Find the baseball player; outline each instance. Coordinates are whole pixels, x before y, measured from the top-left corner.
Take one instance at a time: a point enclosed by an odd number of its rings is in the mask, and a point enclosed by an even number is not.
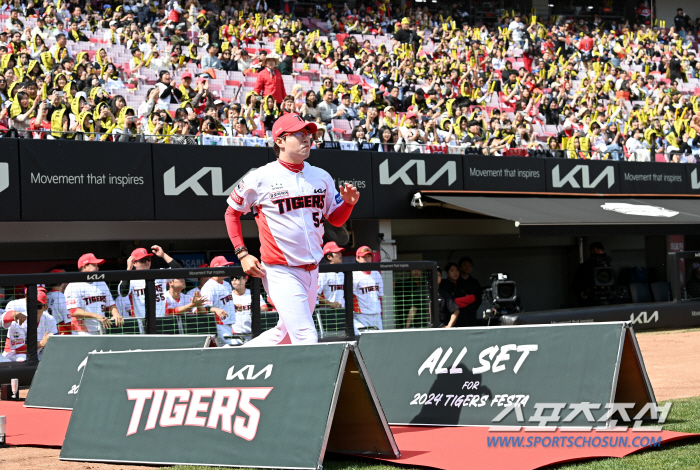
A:
[[[138,248],[133,251],[127,261],[127,270],[146,270],[151,268],[151,258],[154,254],[166,261],[170,268],[178,269],[182,266],[171,257],[158,245],[153,245],[151,249],[153,253],[149,253],[145,248]],[[120,296],[129,296],[131,300],[132,316],[138,318],[144,318],[146,315],[146,305],[145,300],[146,280],[131,280],[128,284],[124,281],[120,282],[118,289]],[[156,317],[161,317],[165,316],[166,310],[165,294],[167,290],[167,279],[155,279],[156,307]]]
[[[246,274],[262,278],[264,288],[277,307],[280,318],[278,325],[245,344],[259,346],[286,343],[300,344],[317,342],[317,334],[312,317],[318,293],[318,264],[323,255],[322,240],[324,233],[324,219],[336,227],[346,222],[359,198],[358,189],[346,182],[336,193],[333,180],[327,172],[304,162],[310,154],[311,136],[318,130],[315,123],[306,123],[298,114],[286,114],[275,122],[272,129],[274,148],[279,160],[251,171],[243,177],[228,199],[229,206],[225,217],[229,236]],[[249,252],[243,243],[240,216],[251,211],[255,212],[261,244],[261,262]]]
[[[233,330],[234,334],[243,336],[247,342],[252,338],[251,320],[252,298],[251,291],[245,287],[249,276],[239,276],[232,278],[231,282],[233,289],[233,301],[235,306],[236,316],[236,320],[233,326]],[[261,311],[267,311],[267,304],[261,295],[259,301]]]
[[[336,309],[344,308],[345,304],[344,293],[344,273],[340,272],[336,273],[330,272],[328,273],[319,273],[318,303],[319,307],[326,307]],[[336,242],[330,241],[323,246],[323,254],[331,264],[338,264],[342,263],[342,253],[345,249],[338,247]]]
[[[48,308],[46,313],[50,314],[56,322],[59,334],[66,335],[72,335],[70,311],[67,310],[64,292],[67,284],[63,283],[61,284],[46,286],[51,290],[46,294]],[[52,273],[59,273],[66,271],[62,269],[54,269],[49,272]]]
[[[117,326],[123,326],[123,320],[116,307],[111,293],[106,283],[102,281],[96,282],[83,282],[69,283],[65,291],[66,305],[71,315],[72,321],[72,331],[74,335],[93,335],[100,334],[100,326],[106,329],[113,323]],[[77,264],[80,272],[91,273],[99,271],[99,265],[104,264],[104,259],[97,259],[93,253],[87,253],[80,257]]]
[[[210,278],[204,285],[201,290],[201,294],[204,299],[204,305],[210,308],[211,311],[216,314],[217,333],[217,338],[220,344],[232,345],[232,339],[233,331],[232,326],[236,320],[236,313],[233,301],[232,287],[230,283],[225,282],[226,276],[216,276]],[[233,265],[234,263],[230,262],[223,256],[217,256],[211,260],[210,267],[214,268]]]
[[[186,285],[185,279],[174,279],[169,284],[169,290],[165,293],[166,311],[166,315],[178,315],[192,313],[205,313],[205,310],[202,306],[204,301],[199,290],[194,291],[192,297],[182,292]]]
[[[0,362],[22,362],[26,360],[27,348],[26,342],[27,332],[27,326],[26,317],[21,317],[8,323],[6,321],[13,316],[13,312],[8,310],[3,317],[3,326],[8,329],[8,333],[4,350],[0,358]],[[58,334],[58,330],[55,321],[51,315],[47,313],[47,295],[44,289],[39,289],[37,297],[37,338],[42,338],[37,342],[39,360],[50,335]]]
[[[378,271],[361,271],[353,273],[354,321],[354,325],[355,335],[359,335],[364,329],[374,327],[380,331],[382,328],[382,316],[383,281]],[[361,246],[356,253],[356,259],[358,263],[369,263],[373,261],[373,255],[371,249],[366,246]]]

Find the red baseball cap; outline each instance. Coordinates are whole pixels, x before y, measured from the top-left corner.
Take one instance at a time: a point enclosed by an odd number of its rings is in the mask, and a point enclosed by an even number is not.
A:
[[[340,248],[335,241],[330,241],[323,246],[323,254],[325,255],[329,253],[336,253],[344,251],[344,248]]]
[[[183,78],[181,79],[190,78],[191,80],[192,76],[192,73],[188,71],[184,72],[181,77]]]
[[[88,264],[97,264],[99,265],[104,264],[105,260],[96,258],[93,253],[86,253],[80,257],[77,264],[79,269],[83,267]]]
[[[37,300],[39,304],[47,304],[47,295],[45,290],[43,289],[38,289],[37,294]]]
[[[416,118],[417,118],[417,115],[413,112],[409,112],[405,114],[405,119]]]
[[[217,256],[212,259],[210,263],[210,267],[218,267],[234,265],[236,263],[230,262],[223,256]]]
[[[356,257],[360,257],[365,255],[368,254],[373,254],[373,251],[367,246],[363,246],[359,248],[358,248],[356,252]]]
[[[152,257],[153,255],[154,254],[148,252],[145,248],[138,248],[133,251],[132,251],[131,255],[134,259],[134,261],[137,261],[143,259],[147,257]]]
[[[272,130],[273,140],[285,133],[293,133],[306,128],[309,132],[314,133],[317,131],[317,127],[315,123],[304,121],[302,117],[294,112],[283,116],[274,123]]]

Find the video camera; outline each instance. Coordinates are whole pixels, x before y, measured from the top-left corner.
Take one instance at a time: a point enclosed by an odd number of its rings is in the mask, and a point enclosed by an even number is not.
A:
[[[615,302],[615,272],[611,265],[612,258],[604,254],[595,254],[590,256],[590,261],[593,267],[593,281],[590,294],[593,298],[596,305],[609,305]]]
[[[486,307],[483,313],[483,318],[487,318],[490,324],[491,318],[498,317],[505,314],[517,313],[521,311],[517,295],[516,284],[514,280],[509,280],[509,276],[504,273],[495,273],[490,276],[491,287],[484,289],[482,293],[482,298],[483,302]]]

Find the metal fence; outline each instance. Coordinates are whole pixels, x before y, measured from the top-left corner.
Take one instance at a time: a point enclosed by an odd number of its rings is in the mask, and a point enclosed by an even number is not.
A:
[[[224,277],[224,283],[245,275],[240,267],[115,271],[0,275],[0,287],[4,289],[6,302],[1,307],[14,310],[10,297],[14,287],[15,299],[26,299],[26,331],[27,362],[39,361],[37,329],[37,285],[45,286],[48,292],[54,287],[72,283],[105,283],[124,322],[118,326],[113,321],[101,323],[91,334],[207,334],[216,337],[219,344],[233,340],[233,344],[244,342],[275,326],[280,319],[274,305],[265,292],[259,278],[249,278],[246,284],[251,300],[249,308],[236,309],[236,316],[249,316],[252,335],[238,335],[234,325],[222,326],[212,308],[206,305],[177,313],[165,308],[166,288],[175,280],[185,280],[183,294],[206,285],[204,281],[212,277]],[[379,273],[383,290],[380,329],[426,328],[438,324],[437,264],[429,261],[408,262],[321,264],[319,273],[343,273],[343,308],[332,308],[325,304],[316,306],[313,316],[320,341],[346,340],[357,337],[354,320],[359,310],[357,297],[360,296],[362,272]],[[53,304],[49,298],[49,312],[58,323],[66,306]],[[8,329],[0,327],[0,344],[5,345]],[[129,290],[125,296],[120,283]],[[141,298],[141,305],[137,305],[137,297]],[[70,327],[63,333],[72,333]],[[105,312],[104,316],[109,317],[111,312]]]

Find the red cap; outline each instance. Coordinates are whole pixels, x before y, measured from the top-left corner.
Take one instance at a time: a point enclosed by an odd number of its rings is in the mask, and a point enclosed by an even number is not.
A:
[[[415,118],[417,117],[416,113],[412,112],[407,112],[405,116],[405,119]]]
[[[152,257],[153,255],[154,254],[148,252],[145,248],[138,248],[133,251],[132,251],[131,255],[134,259],[134,261],[137,261],[143,259],[147,257]]]
[[[47,295],[45,290],[43,289],[38,289],[37,294],[37,300],[39,304],[47,304]]]
[[[184,72],[181,77],[183,78],[181,79],[190,78],[191,80],[192,76],[192,73],[188,71]]]
[[[323,248],[323,254],[325,255],[329,253],[336,253],[344,251],[344,248],[340,248],[335,241],[330,241],[330,242],[326,243]]]
[[[356,257],[360,257],[365,255],[367,254],[371,254],[374,252],[367,246],[363,246],[359,248],[358,248],[356,252]]]
[[[236,263],[230,262],[223,256],[217,256],[212,259],[210,263],[210,267],[218,267],[234,265]]]
[[[61,273],[66,272],[62,269],[55,268],[50,271],[50,273]]]
[[[318,130],[316,124],[311,122],[307,123],[297,113],[291,113],[283,116],[276,121],[275,122],[272,129],[273,139],[275,139],[284,133],[293,133],[306,128],[313,134]]]
[[[88,264],[96,264],[100,265],[104,263],[104,259],[97,259],[93,253],[86,253],[80,257],[77,264],[79,269],[83,267]]]

